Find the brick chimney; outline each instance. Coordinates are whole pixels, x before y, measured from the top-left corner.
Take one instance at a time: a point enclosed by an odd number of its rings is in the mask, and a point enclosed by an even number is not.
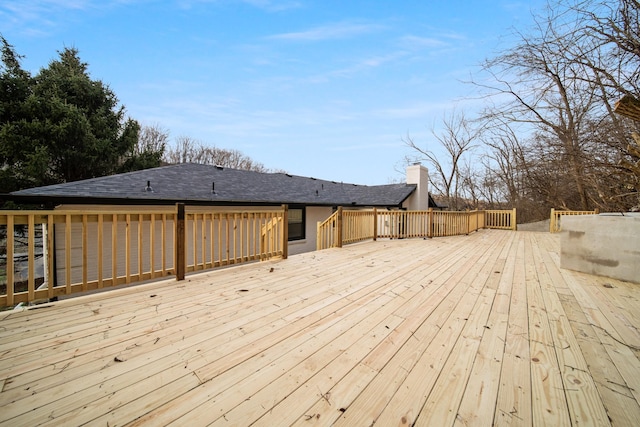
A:
[[[417,184],[416,191],[404,202],[404,207],[410,210],[427,210],[429,207],[429,193],[428,186],[429,182],[428,169],[419,163],[415,163],[408,166],[406,170],[406,180],[407,184]]]

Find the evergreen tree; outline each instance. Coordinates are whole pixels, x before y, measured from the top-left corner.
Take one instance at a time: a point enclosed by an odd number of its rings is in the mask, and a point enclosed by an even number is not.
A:
[[[60,52],[58,58],[52,61],[34,77],[20,67],[20,57],[5,39],[1,37],[2,47],[2,62],[0,70],[0,162],[1,170],[0,193],[19,189],[96,177],[134,169],[158,166],[163,153],[140,152],[137,147],[140,130],[138,122],[125,116],[125,110],[111,89],[101,81],[91,79],[86,65],[79,57],[77,49],[67,48]]]
[[[0,36],[1,47],[0,80],[0,193],[20,188],[20,183],[24,174],[25,162],[13,147],[19,147],[24,142],[19,133],[19,129],[28,121],[26,107],[26,101],[31,93],[33,81],[29,73],[20,68],[20,58],[4,38]]]

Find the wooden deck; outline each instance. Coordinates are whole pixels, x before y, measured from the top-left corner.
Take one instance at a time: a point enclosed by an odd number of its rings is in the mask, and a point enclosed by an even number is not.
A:
[[[561,270],[558,266],[559,236],[546,233],[483,230],[468,236],[371,242],[189,276],[185,282],[170,280],[52,303],[28,311],[0,312],[0,425],[160,425],[355,426],[552,425],[637,426],[640,421],[640,285]]]

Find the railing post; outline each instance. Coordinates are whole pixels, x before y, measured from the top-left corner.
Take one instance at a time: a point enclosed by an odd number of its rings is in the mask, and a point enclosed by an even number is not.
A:
[[[45,262],[47,266],[45,274],[48,287],[48,295],[49,299],[53,298],[53,291],[55,276],[55,253],[54,238],[55,234],[54,227],[54,220],[52,212],[47,214],[46,252],[47,261]],[[99,255],[99,263],[103,257]],[[99,277],[101,277],[101,271]]]
[[[466,216],[466,231],[465,235],[468,235],[470,232],[470,218],[471,214],[469,210],[470,209],[467,209]]]
[[[343,221],[343,208],[340,206],[338,209],[336,233],[337,233],[336,240],[336,247],[340,248],[342,247],[343,239],[342,235]]]
[[[175,246],[176,280],[180,281],[185,279],[186,261],[186,238],[185,215],[185,203],[177,203],[176,207],[177,209],[175,227]]]
[[[429,238],[433,238],[433,225],[434,227],[433,220],[433,208],[429,208],[428,211],[428,216],[427,218],[428,222],[427,226],[428,225],[427,237]]]
[[[282,205],[283,213],[283,222],[282,243],[282,258],[287,260],[288,256],[288,205],[284,204]]]
[[[513,208],[513,212],[511,218],[511,227],[513,231],[517,231],[517,215],[516,208]]]
[[[551,208],[550,219],[550,225],[549,229],[550,233],[554,233],[555,231],[555,209],[553,208]]]
[[[29,301],[35,301],[35,214],[28,214],[28,269],[27,267],[28,275],[28,295]],[[64,248],[69,251],[70,251],[70,248]]]
[[[378,227],[377,210],[378,209],[374,207],[373,210],[373,241],[377,241]]]
[[[7,299],[7,305],[9,306],[14,305],[14,273],[15,269],[14,262],[15,235],[14,224],[14,214],[10,212],[7,216],[6,236],[7,234],[6,261],[6,277]]]

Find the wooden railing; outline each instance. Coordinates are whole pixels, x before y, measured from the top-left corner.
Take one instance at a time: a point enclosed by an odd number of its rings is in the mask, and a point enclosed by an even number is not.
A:
[[[429,211],[409,211],[395,210],[378,211],[378,216],[377,220],[378,228],[378,235],[375,237],[386,238],[404,238],[423,237],[428,235],[428,223]]]
[[[342,212],[342,207],[339,207],[337,211],[333,213],[330,217],[323,221],[318,223],[317,226],[316,249],[318,250],[335,247],[342,247],[342,223],[343,217]]]
[[[468,234],[481,228],[516,229],[516,209],[501,211],[472,211],[458,212],[429,210],[425,211],[381,210],[343,210],[339,208],[330,218],[318,224],[317,239],[317,250],[341,246],[345,244],[366,240],[375,240],[379,238],[393,238],[440,237]]]
[[[344,210],[340,209],[343,215],[342,226],[342,244],[348,244],[371,239],[375,239],[377,232],[377,224],[375,220],[376,210]]]
[[[282,205],[282,212],[274,216],[272,215],[261,228],[261,251],[260,256],[262,260],[274,257],[281,257],[286,259],[288,256],[288,205]]]
[[[317,228],[317,234],[316,247],[318,250],[331,247],[340,247],[344,244],[354,243],[371,239],[375,240],[378,234],[379,226],[379,215],[376,209],[370,210],[345,210],[341,207],[338,207],[337,211],[324,221],[318,223]]]
[[[181,281],[186,271],[193,271],[286,255],[286,207],[280,210],[248,211],[204,211],[179,205],[172,209],[151,207],[135,210],[106,211],[102,210],[0,211],[0,307],[137,282],[173,275]]]
[[[442,237],[460,235],[465,235],[478,230],[477,221],[477,217],[481,214],[477,211],[470,212],[452,211],[433,211],[430,220],[431,225],[429,235],[426,237]]]
[[[515,208],[512,210],[485,210],[484,220],[486,228],[516,230],[517,228],[517,217],[516,219],[517,213]]]
[[[556,210],[552,208],[550,216],[550,233],[556,233],[561,231],[561,218],[564,216],[589,215],[595,215],[599,213],[598,209],[591,211],[574,211],[560,210]]]
[[[186,211],[186,221],[188,241],[186,260],[186,272],[201,270],[282,256],[287,245],[283,243],[283,234],[286,230],[283,211],[272,211],[218,212]]]

